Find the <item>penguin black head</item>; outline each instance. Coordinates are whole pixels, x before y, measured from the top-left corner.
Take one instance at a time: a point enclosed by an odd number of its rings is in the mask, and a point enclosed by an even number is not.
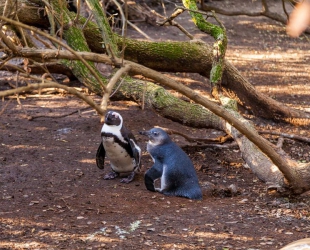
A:
[[[140,133],[141,135],[145,135],[149,137],[149,143],[153,144],[154,145],[160,145],[165,143],[169,143],[171,140],[167,133],[162,129],[160,128],[152,128],[151,130],[147,131],[141,131]]]
[[[111,126],[117,126],[121,127],[122,126],[123,120],[122,116],[118,113],[113,111],[109,111],[109,113],[108,111],[105,117],[105,124]]]

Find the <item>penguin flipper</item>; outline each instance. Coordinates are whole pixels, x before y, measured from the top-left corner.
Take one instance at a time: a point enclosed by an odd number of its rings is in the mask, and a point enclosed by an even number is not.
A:
[[[136,165],[135,170],[140,171],[141,161],[141,150],[137,145],[134,140],[135,139],[129,139],[129,143],[132,150],[134,159],[135,159]]]
[[[159,191],[159,190],[155,188],[154,184],[155,180],[161,177],[162,175],[162,170],[161,168],[157,168],[156,164],[154,164],[153,167],[148,170],[145,174],[144,179],[145,185],[147,189],[147,190],[155,192],[155,191]]]
[[[106,154],[105,150],[103,146],[103,143],[101,142],[97,150],[96,157],[96,163],[98,168],[100,169],[104,169],[104,164],[105,154]]]

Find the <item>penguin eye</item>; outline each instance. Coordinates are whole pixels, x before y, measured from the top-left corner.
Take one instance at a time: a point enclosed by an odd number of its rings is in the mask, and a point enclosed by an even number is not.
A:
[[[160,134],[157,132],[153,132],[154,135],[157,136]]]

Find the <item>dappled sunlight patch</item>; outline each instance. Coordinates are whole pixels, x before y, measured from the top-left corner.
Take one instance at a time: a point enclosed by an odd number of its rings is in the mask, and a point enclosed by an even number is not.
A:
[[[50,128],[46,127],[43,127],[37,126],[33,128],[33,130],[40,131],[46,131]]]
[[[241,20],[237,22],[237,24],[242,25],[250,25],[248,24],[252,25],[253,23],[253,21],[247,20]]]
[[[260,22],[255,22],[253,25],[256,29],[261,30],[263,32],[272,32],[270,31],[281,33],[279,32],[283,32],[285,35],[284,31],[285,33],[285,26],[282,26],[277,24],[263,23],[265,22],[259,23]]]
[[[245,241],[249,241],[253,240],[253,237],[237,235],[232,234],[228,233],[222,233],[204,232],[196,232],[194,235],[198,237],[204,238],[208,238],[213,240],[220,239],[231,239]]]
[[[27,144],[11,145],[1,143],[3,144],[0,144],[8,149],[6,150],[22,149],[27,149],[27,150],[31,149],[42,150],[42,146],[40,145],[35,146]]]
[[[252,60],[265,59],[271,60],[274,59],[280,60],[279,59],[283,60],[283,62],[288,60],[296,62],[300,62],[298,61],[304,62],[310,57],[310,53],[303,52],[303,53],[299,52],[299,53],[291,51],[271,51],[265,50],[267,51],[259,50],[261,51],[252,50],[248,50],[243,48],[237,49],[239,48],[234,48],[227,53],[227,59],[233,59],[237,60],[241,58]]]
[[[267,86],[256,86],[256,88],[258,91],[265,92],[272,94],[279,94],[289,93],[290,95],[294,95],[297,99],[298,97],[297,95],[305,96],[309,96],[310,92],[310,87],[309,85],[301,84],[295,84],[293,85],[285,85],[273,87]],[[286,86],[285,87],[285,88],[282,87]]]
[[[95,159],[94,158],[88,159],[90,158],[86,159],[85,158],[78,161],[81,163],[92,164],[96,163],[95,162]]]
[[[32,249],[38,247],[42,249],[43,248],[48,248],[50,245],[42,243],[42,242],[33,241],[21,242],[14,242],[7,240],[9,241],[1,241],[0,244],[0,248],[3,249]]]
[[[176,243],[173,243],[169,244],[165,244],[161,246],[161,248],[166,249],[197,249],[197,245],[196,244],[192,244]],[[205,246],[205,244],[203,243],[200,244],[203,246]]]
[[[32,220],[23,218],[24,219],[5,219],[0,219],[0,224],[1,234],[6,236],[7,240],[2,240],[0,243],[0,248],[7,248],[22,249],[35,248],[39,247],[41,249],[43,248],[54,247],[61,242],[67,242],[65,241],[75,242],[77,241],[86,243],[90,242],[99,244],[104,243],[116,243],[120,241],[120,237],[112,237],[109,233],[105,228],[101,228],[93,233],[67,233],[62,229],[55,230],[55,225],[49,222],[47,223],[37,223]],[[28,237],[24,238],[24,236],[28,234],[31,233],[31,239]]]

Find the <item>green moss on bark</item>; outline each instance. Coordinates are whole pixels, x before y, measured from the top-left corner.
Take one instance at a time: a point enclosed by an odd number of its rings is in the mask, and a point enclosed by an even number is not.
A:
[[[56,20],[60,21],[61,19],[62,23],[57,23],[59,30],[63,29],[63,37],[71,48],[77,51],[90,51],[82,30],[78,23],[77,24],[73,23],[75,15],[67,10],[65,1],[51,1],[52,10]],[[62,63],[69,67],[77,78],[81,82],[86,86],[92,91],[98,94],[102,94],[102,88],[96,78],[81,61],[74,61],[62,60]],[[102,75],[97,71],[93,62],[87,62],[98,74],[104,84],[108,81],[104,78],[100,76]]]
[[[211,35],[215,40],[213,48],[213,59],[212,68],[210,74],[210,80],[213,87],[215,88],[219,87],[216,85],[221,82],[223,70],[224,61],[227,45],[227,41],[226,32],[225,28],[221,26],[215,25],[206,21],[201,13],[197,13],[198,8],[197,7],[196,0],[183,0],[183,5],[190,10],[190,14],[194,22],[198,28],[202,31]]]
[[[120,89],[113,98],[118,99],[125,99],[132,100],[142,105],[143,100],[146,106],[148,106],[154,109],[163,116],[172,120],[189,126],[196,127],[223,128],[223,120],[211,112],[200,105],[185,101],[173,95],[162,87],[153,83],[149,82],[144,82],[137,80],[133,80],[131,79],[127,81],[127,77],[126,80],[122,85]]]

